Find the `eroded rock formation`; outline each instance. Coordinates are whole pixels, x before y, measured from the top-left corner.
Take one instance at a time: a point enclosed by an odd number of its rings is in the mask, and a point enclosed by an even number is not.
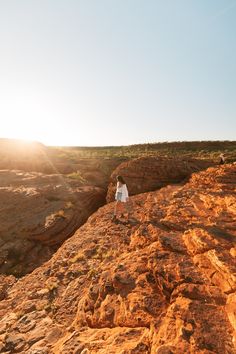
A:
[[[40,143],[35,142],[27,143],[23,141],[11,139],[0,139],[0,170],[21,170],[27,172],[40,172],[46,174],[55,174],[72,175],[72,178],[83,181],[85,185],[94,185],[106,189],[112,172],[117,166],[125,160],[125,158],[109,158],[105,157],[99,158],[96,157],[84,158],[82,150],[78,153],[77,149],[64,148],[59,148],[47,147]]]
[[[0,304],[0,353],[66,353],[153,354],[190,354],[234,354],[236,350],[236,280],[235,275],[236,241],[236,165],[228,165],[196,173],[185,186],[169,186],[156,191],[132,196],[133,208],[133,217],[127,224],[124,219],[117,223],[112,223],[111,218],[114,204],[109,204],[98,210],[57,252],[52,259],[8,288]]]
[[[114,171],[111,176],[111,181],[108,188],[107,198],[107,202],[114,201],[115,190],[116,186],[116,175],[122,175],[127,183],[130,195],[134,195],[155,190],[168,185],[178,183],[183,181],[187,178],[194,172],[203,170],[215,164],[213,161],[207,160],[199,160],[191,158],[185,158],[187,159],[179,158],[157,157],[142,157],[121,163]]]
[[[49,259],[62,242],[74,233],[87,219],[97,208],[104,204],[105,196],[105,191],[97,187],[89,186],[84,186],[79,181],[66,178],[61,175],[46,175],[39,173],[16,171],[0,170],[0,177],[0,273],[6,274],[13,274],[18,276],[30,272],[45,261]]]

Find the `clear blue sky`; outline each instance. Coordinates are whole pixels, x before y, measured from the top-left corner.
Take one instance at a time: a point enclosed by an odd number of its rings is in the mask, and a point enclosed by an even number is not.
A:
[[[126,145],[136,143],[166,141],[199,140],[236,140],[236,0],[0,0],[0,137],[9,137],[35,139],[50,145]]]

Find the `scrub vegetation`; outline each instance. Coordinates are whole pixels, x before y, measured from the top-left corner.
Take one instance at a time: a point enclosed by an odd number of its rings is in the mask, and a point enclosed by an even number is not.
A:
[[[236,161],[236,141],[200,141],[188,142],[182,141],[184,142],[174,142],[152,143],[141,144],[125,146],[115,146],[93,147],[49,147],[48,152],[51,156],[60,160],[67,160],[73,163],[78,159],[85,158],[127,158],[127,159],[153,155],[160,156],[172,157],[176,156],[181,157],[191,157],[205,159],[211,159],[218,158],[219,154],[223,153],[226,155],[228,162]]]

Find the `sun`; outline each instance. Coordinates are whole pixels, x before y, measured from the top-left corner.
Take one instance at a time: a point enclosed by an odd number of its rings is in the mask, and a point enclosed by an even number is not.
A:
[[[5,135],[1,137],[5,137],[14,139],[18,139],[28,141],[40,141],[40,143],[43,138],[46,142],[47,139],[45,139],[42,133],[42,131],[37,121],[30,119],[20,117],[22,118],[12,119],[11,119],[6,122],[4,122],[1,131],[2,131],[1,135],[3,134]]]
[[[58,103],[56,104],[50,97],[40,92],[31,91],[23,86],[21,90],[18,89],[12,92],[12,97],[5,96],[3,101],[1,103],[0,111],[1,121],[0,138],[6,138],[19,139],[29,141],[37,141],[47,145],[60,145],[64,138],[67,130],[60,122],[60,107]]]
[[[1,138],[7,138],[24,140],[27,142],[37,141],[46,145],[59,145],[65,135],[65,131],[58,123],[58,125],[47,117],[38,117],[38,114],[33,117],[22,116],[17,118],[11,118],[2,122],[1,123]]]

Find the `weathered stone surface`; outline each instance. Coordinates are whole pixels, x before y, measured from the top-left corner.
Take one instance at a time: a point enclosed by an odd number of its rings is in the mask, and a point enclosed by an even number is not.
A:
[[[64,149],[49,147],[37,142],[27,143],[23,141],[11,139],[0,139],[0,170],[20,170],[26,172],[40,172],[46,174],[61,174],[65,175],[70,174],[75,174],[74,178],[81,179],[87,185],[93,185],[103,188],[107,188],[110,176],[113,170],[121,163],[126,160],[124,158],[106,158],[108,157],[98,158],[94,157],[86,158],[83,157],[83,153],[81,150],[81,158],[79,158],[79,154],[73,152],[73,149]]]
[[[105,191],[97,187],[89,186],[84,186],[79,182],[66,178],[61,175],[46,175],[39,173],[16,171],[0,170],[0,273],[19,275],[26,274],[50,258],[60,244],[75,232],[97,208],[104,203]],[[0,292],[0,297],[4,296]]]
[[[9,276],[1,275],[0,273],[0,301],[6,298],[7,296],[8,289],[14,284],[16,280],[14,276]]]
[[[168,185],[181,182],[187,178],[193,173],[207,168],[216,164],[212,161],[208,160],[199,160],[191,158],[183,159],[184,158],[146,157],[139,158],[124,162],[117,167],[111,176],[111,181],[108,188],[107,198],[107,202],[112,202],[114,199],[116,184],[116,175],[122,175],[127,183],[130,195],[134,195],[155,190]]]
[[[129,354],[134,353],[185,354],[234,354],[236,350],[235,300],[236,282],[235,276],[236,204],[236,165],[227,165],[194,174],[186,185],[162,188],[158,191],[141,194],[132,197],[133,205],[132,219],[128,223],[121,219],[117,224],[111,221],[114,204],[109,204],[100,209],[69,239],[62,246],[49,261],[11,286],[8,290],[7,297],[0,302],[0,329],[7,321],[7,327],[0,340],[0,348],[17,347],[24,353],[72,353]],[[29,300],[34,304],[31,309],[28,305]]]

